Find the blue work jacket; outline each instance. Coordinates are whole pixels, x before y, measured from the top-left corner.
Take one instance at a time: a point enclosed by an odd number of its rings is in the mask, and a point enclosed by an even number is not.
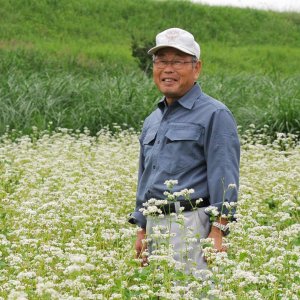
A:
[[[168,107],[164,98],[158,103],[158,107],[145,120],[140,138],[140,152],[138,182],[135,211],[131,215],[129,221],[143,228],[146,228],[146,218],[140,210],[145,202],[151,198],[160,199],[165,199],[164,193],[167,189],[165,184],[165,180],[177,180],[178,184],[174,187],[173,192],[180,191],[184,189],[194,189],[191,199],[210,198],[210,205],[217,207],[219,211],[226,214],[227,211],[223,201],[236,202],[238,197],[240,150],[240,146],[236,123],[230,111],[225,105],[202,92],[200,86],[196,83],[186,94]],[[235,186],[235,188],[228,188],[228,185]]]

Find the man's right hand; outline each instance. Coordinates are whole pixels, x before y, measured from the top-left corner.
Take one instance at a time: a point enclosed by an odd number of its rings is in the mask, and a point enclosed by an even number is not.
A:
[[[147,248],[146,242],[144,241],[146,237],[146,230],[142,228],[140,228],[137,233],[137,238],[135,243],[136,257],[137,259],[141,259],[141,266],[145,266],[149,263],[148,262],[147,256],[143,256],[143,253]]]

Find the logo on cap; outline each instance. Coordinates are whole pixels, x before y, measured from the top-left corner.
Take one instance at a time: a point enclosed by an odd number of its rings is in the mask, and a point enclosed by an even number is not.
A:
[[[175,40],[179,37],[179,33],[180,34],[178,30],[168,30],[170,31],[165,34],[167,35],[165,35],[168,41],[171,42]]]

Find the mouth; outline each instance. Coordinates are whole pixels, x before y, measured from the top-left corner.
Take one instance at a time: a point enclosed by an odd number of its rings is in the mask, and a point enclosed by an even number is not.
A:
[[[166,83],[170,83],[177,82],[177,80],[173,78],[163,78],[162,81]]]

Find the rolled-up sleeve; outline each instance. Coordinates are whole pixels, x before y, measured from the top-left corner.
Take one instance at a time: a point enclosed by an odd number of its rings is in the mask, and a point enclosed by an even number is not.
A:
[[[239,178],[240,146],[236,123],[231,113],[226,109],[220,109],[215,111],[211,117],[210,123],[206,135],[206,145],[205,149],[207,166],[207,179],[211,205],[217,207],[219,212],[227,215],[229,212],[223,202],[236,202],[238,197]],[[231,213],[231,214],[235,213],[234,208]]]

